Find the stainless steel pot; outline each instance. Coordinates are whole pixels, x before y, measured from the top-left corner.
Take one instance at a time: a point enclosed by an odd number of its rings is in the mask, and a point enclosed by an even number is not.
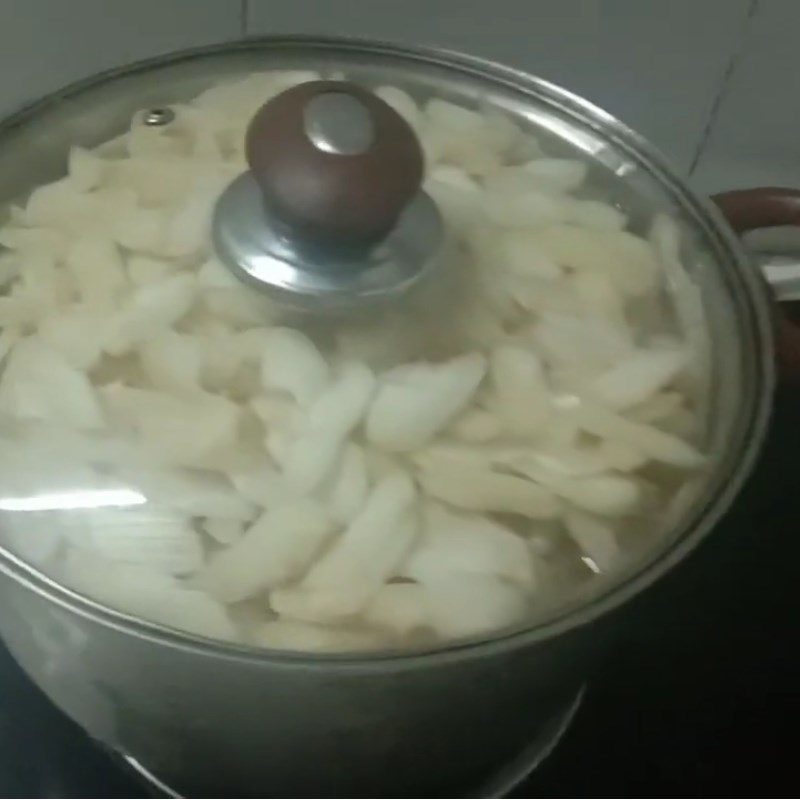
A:
[[[137,761],[180,792],[192,795],[378,795],[419,796],[478,786],[487,774],[548,732],[584,682],[615,624],[611,612],[680,561],[713,527],[731,503],[753,465],[765,435],[772,395],[774,342],[770,297],[757,271],[717,209],[688,190],[645,141],[603,111],[546,82],[506,68],[452,53],[354,41],[305,38],[268,38],[177,54],[108,73],[69,87],[6,120],[0,131],[0,185],[4,201],[57,176],[70,144],[97,144],[122,130],[135,110],[183,99],[225,75],[273,67],[344,71],[351,79],[399,85],[422,97],[437,94],[471,104],[488,103],[549,134],[551,150],[578,150],[593,166],[596,181],[636,220],[658,209],[669,211],[681,223],[697,280],[703,288],[715,345],[710,440],[715,463],[701,498],[683,513],[661,550],[586,602],[565,608],[559,616],[535,627],[433,651],[355,656],[304,656],[211,643],[127,617],[70,592],[7,552],[0,553],[1,633],[13,655],[54,702],[95,737]],[[783,206],[783,212],[736,223],[739,228],[798,219]]]

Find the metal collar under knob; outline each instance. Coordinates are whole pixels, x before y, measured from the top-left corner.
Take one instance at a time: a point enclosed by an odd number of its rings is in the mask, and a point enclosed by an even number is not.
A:
[[[215,210],[213,235],[218,255],[239,278],[294,306],[315,310],[343,310],[402,295],[434,268],[443,237],[442,219],[433,201],[420,188],[424,169],[421,147],[409,125],[390,106],[365,89],[347,82],[316,81],[298,85],[266,103],[252,119],[246,135],[246,151],[250,171],[240,176],[222,193]]]

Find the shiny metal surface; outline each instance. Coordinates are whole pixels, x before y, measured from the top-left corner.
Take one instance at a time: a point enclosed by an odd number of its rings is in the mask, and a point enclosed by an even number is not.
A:
[[[374,124],[368,109],[354,96],[341,92],[327,92],[311,99],[304,110],[304,130],[309,139],[322,151],[338,155],[357,155],[368,150],[374,139]]]
[[[476,790],[467,796],[485,798],[498,798],[505,797],[533,774],[554,752],[575,721],[585,698],[588,688],[585,684],[579,688],[572,698],[565,700],[563,705],[546,723],[532,741],[525,745],[521,752],[515,754],[493,774],[489,775],[480,786],[470,787]],[[166,784],[150,770],[131,756],[119,755],[120,759],[140,776],[158,796],[168,798],[179,798],[185,796]]]
[[[169,108],[153,108],[144,113],[143,122],[146,126],[153,127],[159,127],[164,126],[175,120],[175,112]]]
[[[273,226],[264,210],[261,191],[250,173],[245,173],[235,180],[220,197],[214,212],[213,241],[218,255],[237,277],[285,304],[304,310],[338,313],[399,298],[436,269],[443,244],[442,219],[433,201],[422,191],[409,205],[388,237],[366,253],[342,253],[335,250],[309,248]]]
[[[477,796],[491,798],[500,798],[505,797],[522,784],[555,750],[572,725],[585,698],[588,688],[585,684],[578,691],[569,705],[564,707],[563,711],[553,719],[537,740],[533,742],[516,758],[508,764],[484,786],[483,791]]]
[[[434,794],[458,774],[500,763],[532,738],[585,680],[618,622],[609,612],[650,584],[697,545],[726,511],[752,467],[765,435],[773,384],[773,347],[769,300],[763,282],[729,228],[709,203],[693,195],[643,139],[601,110],[548,83],[510,69],[451,53],[368,42],[290,37],[259,40],[180,54],[107,74],[70,88],[6,121],[0,128],[0,199],[11,199],[62,173],[66,151],[74,144],[91,145],[121,132],[137,109],[179,101],[221,79],[256,68],[316,69],[375,86],[392,83],[424,99],[435,94],[477,107],[492,106],[534,131],[552,154],[580,151],[589,164],[591,182],[629,214],[636,230],[643,231],[655,211],[669,211],[684,233],[685,258],[703,292],[716,351],[710,377],[709,446],[714,454],[713,468],[692,497],[663,523],[670,529],[660,550],[650,552],[613,583],[597,584],[596,592],[529,626],[433,650],[342,656],[322,656],[258,650],[200,639],[135,619],[72,593],[10,553],[0,551],[0,631],[17,659],[54,701],[96,737],[136,758],[169,784],[190,794],[330,794],[384,794],[388,774],[395,792]]]
[[[572,634],[542,647],[525,648],[512,658],[467,652],[461,657],[335,661],[291,656],[257,659],[166,643],[158,638],[131,636],[128,629],[78,615],[4,576],[0,577],[0,633],[15,658],[53,702],[95,737],[136,760],[173,791],[187,797],[280,797],[385,796],[387,790],[404,797],[448,796],[453,786],[480,786],[535,739],[548,743],[554,720],[570,708],[583,683],[583,675],[615,632],[609,625],[589,637]]]

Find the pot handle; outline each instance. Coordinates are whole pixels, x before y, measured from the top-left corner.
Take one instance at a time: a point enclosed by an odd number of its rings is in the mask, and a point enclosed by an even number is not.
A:
[[[735,232],[740,235],[761,228],[783,226],[800,226],[800,190],[778,187],[761,187],[752,189],[728,191],[713,195],[711,199],[719,208]],[[800,292],[800,267],[796,264],[772,267],[765,274],[765,278],[769,284],[777,301],[776,306],[776,355],[781,378],[792,383],[800,382],[800,304],[797,297]]]

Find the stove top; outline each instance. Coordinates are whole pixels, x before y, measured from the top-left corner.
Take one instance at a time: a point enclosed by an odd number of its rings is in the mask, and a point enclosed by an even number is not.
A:
[[[755,475],[723,523],[695,554],[628,608],[627,636],[616,645],[602,670],[594,676],[574,722],[555,752],[511,795],[519,797],[652,796],[765,796],[770,786],[789,785],[795,774],[793,739],[788,728],[800,714],[800,642],[798,565],[800,561],[800,483],[791,458],[800,451],[800,392],[783,391],[777,399],[772,434]],[[0,797],[152,797],[156,795],[138,776],[64,717],[24,676],[4,649],[0,653]]]

